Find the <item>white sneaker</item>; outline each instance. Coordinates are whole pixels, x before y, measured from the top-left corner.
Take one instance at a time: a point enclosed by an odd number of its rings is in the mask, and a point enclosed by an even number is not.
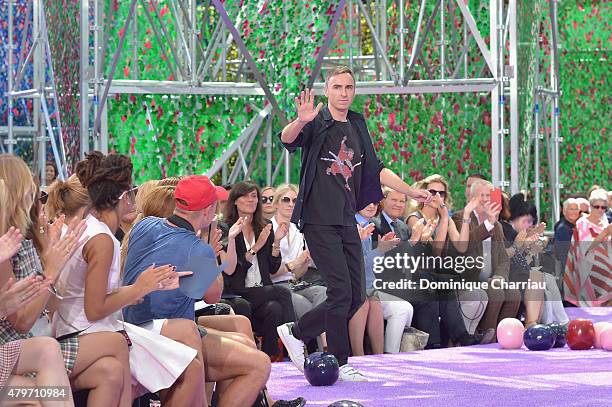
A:
[[[369,381],[367,377],[362,374],[351,366],[347,364],[340,367],[339,376],[339,380],[346,381],[361,382],[365,382]]]
[[[298,370],[303,373],[304,371],[305,355],[306,349],[304,343],[292,335],[292,330],[294,323],[290,322],[277,327],[277,331],[280,338],[287,350],[289,357]]]

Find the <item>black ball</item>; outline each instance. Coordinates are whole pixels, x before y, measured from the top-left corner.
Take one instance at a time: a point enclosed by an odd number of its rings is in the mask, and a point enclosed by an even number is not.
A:
[[[334,355],[324,352],[315,352],[306,358],[304,366],[304,374],[308,382],[313,386],[329,386],[334,384],[337,380],[339,376],[339,365],[337,360]]]
[[[567,341],[566,342],[567,325],[559,323],[551,323],[553,324],[549,324],[550,329],[556,334],[556,338],[553,347],[556,348],[564,347],[565,346]]]
[[[546,325],[536,324],[527,329],[524,334],[524,342],[527,348],[534,351],[547,350],[551,348],[556,340],[556,336],[553,332],[551,328]]]
[[[366,407],[361,404],[361,403],[349,400],[340,400],[342,401],[337,401],[329,405],[328,407]]]

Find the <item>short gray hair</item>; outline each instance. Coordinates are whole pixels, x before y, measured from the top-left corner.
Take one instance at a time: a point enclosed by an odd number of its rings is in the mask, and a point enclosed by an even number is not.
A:
[[[573,204],[578,206],[579,208],[580,202],[575,198],[569,198],[565,200],[563,204],[563,211],[567,210],[569,206]]]
[[[475,197],[476,195],[477,190],[482,186],[486,186],[493,187],[492,183],[486,180],[478,179],[471,185],[470,192],[470,197]]]

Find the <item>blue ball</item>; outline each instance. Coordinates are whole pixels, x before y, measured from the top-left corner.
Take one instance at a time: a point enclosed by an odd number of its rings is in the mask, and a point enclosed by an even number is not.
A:
[[[524,336],[524,342],[527,348],[534,351],[547,350],[551,348],[555,342],[556,336],[552,329],[546,325],[538,324],[532,326],[525,331]]]
[[[304,366],[304,374],[308,382],[313,386],[331,386],[336,382],[339,376],[339,365],[337,360],[334,355],[324,352],[316,352],[311,354],[306,358]]]
[[[567,325],[559,323],[553,323],[548,325],[551,329],[556,335],[556,339],[553,345],[554,348],[558,348],[563,347],[565,346],[567,341],[566,342]]]
[[[329,405],[328,407],[366,407],[364,406],[358,402],[353,401],[349,400],[340,400],[342,401],[337,401]]]

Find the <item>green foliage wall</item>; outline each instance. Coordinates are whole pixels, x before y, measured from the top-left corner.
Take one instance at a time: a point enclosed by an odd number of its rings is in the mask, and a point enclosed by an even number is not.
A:
[[[490,96],[482,94],[455,94],[451,95],[430,95],[358,97],[353,107],[365,114],[376,148],[387,165],[408,179],[415,180],[435,172],[449,178],[457,205],[463,205],[463,183],[467,172],[490,173]],[[189,96],[180,97],[131,95],[112,99],[109,104],[109,122],[112,149],[134,156],[138,181],[159,176],[205,171],[255,114],[254,109],[263,107],[263,101]],[[594,1],[566,1],[559,4],[560,35],[563,48],[561,59],[561,131],[566,140],[562,143],[561,164],[562,181],[568,191],[581,192],[591,183],[606,183],[611,179],[609,126],[610,78],[609,50],[611,40],[609,3]],[[246,1],[225,1],[230,17],[239,23],[238,27],[259,68],[273,85],[281,107],[292,118],[291,96],[309,76],[323,35],[329,24],[336,2],[319,1],[272,2]],[[143,29],[149,24],[141,10],[138,14],[139,37],[120,59],[119,78],[129,78],[135,68],[147,72],[151,79],[169,79],[171,73],[150,30]],[[396,52],[398,48],[397,36],[392,35],[398,24],[396,4],[391,2],[387,11],[389,47]],[[488,32],[487,2],[472,0],[469,5],[480,29]],[[426,78],[430,70],[440,69],[440,53],[431,45],[432,51],[425,56],[430,68],[417,67],[417,77]],[[346,28],[342,22],[331,55],[344,55],[348,50]],[[533,109],[532,100],[526,93],[521,100],[521,121],[530,121]],[[418,2],[407,2],[407,27],[414,31]],[[354,36],[360,31],[364,42],[371,42],[365,24],[354,28]],[[127,14],[127,5],[114,3],[116,18]],[[445,28],[450,36],[459,18],[448,18]],[[483,64],[472,45],[468,53],[471,62]],[[210,38],[210,28],[201,37],[204,49]],[[255,177],[263,183],[266,172],[260,168]],[[456,49],[447,49],[449,61],[458,55]],[[474,63],[475,69],[468,76],[487,72]],[[524,144],[530,127],[524,125],[521,137]],[[439,24],[433,26],[433,42],[440,28]],[[529,13],[545,12],[546,8],[534,8]],[[161,0],[157,5],[162,11],[167,5]],[[297,181],[297,171],[293,171],[292,180]],[[119,41],[117,29],[113,41]],[[161,19],[170,18],[166,12]]]

